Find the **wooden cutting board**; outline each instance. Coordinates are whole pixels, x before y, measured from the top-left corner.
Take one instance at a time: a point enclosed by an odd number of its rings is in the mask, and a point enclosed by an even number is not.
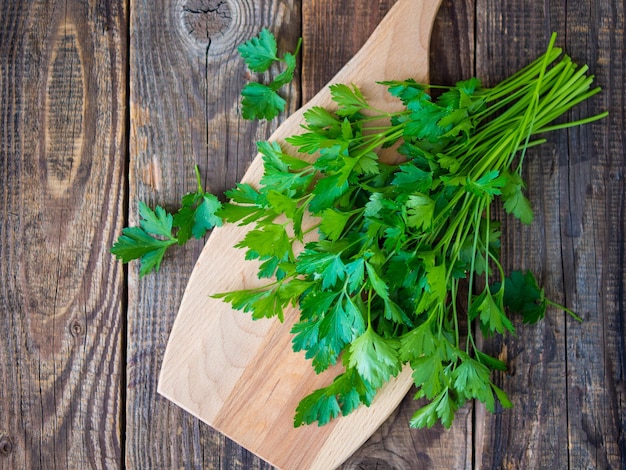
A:
[[[379,392],[373,404],[321,427],[314,425],[294,428],[293,419],[298,401],[314,390],[326,385],[337,375],[339,366],[317,376],[303,354],[292,352],[290,330],[298,315],[296,310],[286,311],[284,324],[274,320],[251,320],[250,315],[232,309],[228,304],[209,296],[215,293],[252,287],[266,283],[256,278],[257,264],[244,260],[244,250],[232,248],[250,228],[228,225],[214,230],[207,242],[192,273],[170,336],[161,369],[158,392],[173,402],[278,468],[289,470],[318,469],[327,470],[337,467],[359,448],[395,409],[411,387],[411,371],[407,368]],[[412,78],[424,82],[428,79],[429,44],[432,25],[441,0],[398,0],[363,47],[338,73],[329,83],[355,83],[376,108],[393,110],[399,106],[376,81]],[[304,110],[312,106],[333,106],[326,86],[307,104],[283,123],[269,139],[284,144],[284,138],[300,132]],[[257,155],[242,181],[254,184],[262,177],[262,158]]]

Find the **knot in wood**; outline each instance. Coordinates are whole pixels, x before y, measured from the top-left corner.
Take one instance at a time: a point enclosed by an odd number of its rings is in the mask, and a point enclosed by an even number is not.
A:
[[[77,320],[76,320],[71,323],[70,330],[72,336],[74,337],[78,337],[82,335],[84,330],[82,324]]]
[[[9,436],[4,435],[0,435],[0,455],[5,456],[7,456],[12,452],[13,448],[13,444]]]
[[[232,21],[232,10],[228,1],[222,0],[187,0],[183,5],[182,11],[183,23],[185,26],[187,34],[194,38],[199,43],[208,46],[216,36],[224,35]]]

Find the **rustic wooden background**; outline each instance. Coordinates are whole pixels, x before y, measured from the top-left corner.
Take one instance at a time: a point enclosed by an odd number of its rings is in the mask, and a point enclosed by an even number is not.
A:
[[[279,123],[250,123],[241,119],[237,95],[248,77],[235,47],[266,25],[279,37],[280,47],[292,48],[300,35],[304,39],[299,76],[289,90],[290,111],[307,101],[356,51],[394,2],[385,0],[0,0],[0,469],[126,468],[139,469],[265,469],[269,466],[156,394],[160,363],[183,291],[202,244],[196,241],[168,256],[160,273],[139,281],[136,263],[125,268],[107,252],[123,226],[136,221],[136,199],[172,208],[195,184],[193,165],[198,163],[207,188],[218,193],[234,185],[254,155],[254,141],[266,138]],[[490,416],[479,406],[463,408],[452,429],[408,430],[407,421],[415,407],[411,397],[345,465],[345,469],[626,468],[625,227],[626,134],[624,0],[444,0],[435,25],[431,51],[431,81],[447,84],[476,74],[488,84],[505,77],[543,51],[553,30],[576,61],[588,63],[605,92],[572,112],[573,118],[608,109],[611,117],[601,122],[550,136],[550,143],[531,153],[526,175],[537,222],[528,229],[507,218],[503,246],[507,267],[534,268],[550,297],[572,308],[586,320],[581,325],[553,310],[539,325],[520,327],[518,337],[492,341],[487,347],[511,363],[509,373],[497,375],[497,382],[509,392],[516,408]]]

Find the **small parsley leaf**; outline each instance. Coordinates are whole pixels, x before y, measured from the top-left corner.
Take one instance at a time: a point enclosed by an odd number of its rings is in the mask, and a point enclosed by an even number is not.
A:
[[[237,50],[250,70],[254,72],[264,72],[268,70],[273,63],[279,60],[277,56],[277,46],[275,37],[268,29],[263,28],[257,37],[254,37],[240,45]]]
[[[274,118],[284,110],[286,105],[285,99],[278,94],[279,90],[293,80],[296,67],[296,57],[301,44],[300,39],[294,53],[286,52],[282,58],[278,57],[276,40],[273,34],[267,29],[263,28],[257,37],[252,38],[238,47],[238,51],[246,64],[251,71],[261,73],[268,71],[273,64],[280,62],[285,65],[284,70],[268,83],[262,83],[258,81],[253,81],[246,84],[241,91],[242,101],[242,117],[247,120],[262,119],[270,120]]]
[[[286,102],[281,96],[279,96],[273,88],[267,85],[255,82],[251,82],[245,85],[241,93],[243,98],[242,103],[242,115],[244,119],[252,120],[255,119],[265,119],[270,120],[274,118],[284,110]]]
[[[513,271],[505,280],[503,302],[513,312],[522,314],[523,323],[534,323],[543,318],[545,314],[547,304],[543,289],[540,289],[532,272]],[[500,289],[499,284],[495,284],[493,289]]]
[[[111,253],[125,263],[135,259],[140,259],[140,276],[142,277],[153,271],[158,271],[162,260],[168,247],[178,242],[172,233],[172,216],[159,206],[153,211],[144,203],[139,201],[140,226],[124,228],[121,235],[111,249]]]

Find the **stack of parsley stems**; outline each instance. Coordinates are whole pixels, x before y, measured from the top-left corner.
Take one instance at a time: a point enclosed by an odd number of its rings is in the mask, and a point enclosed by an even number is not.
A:
[[[554,36],[547,52],[527,67],[501,83],[496,88],[484,90],[485,103],[498,102],[474,116],[477,121],[486,120],[502,109],[507,109],[485,125],[483,130],[476,131],[469,140],[446,151],[446,155],[464,163],[458,173],[477,179],[492,170],[502,171],[511,167],[515,158],[520,157],[515,171],[521,175],[523,159],[527,148],[545,142],[545,138],[531,143],[530,138],[534,135],[571,127],[595,121],[606,116],[606,112],[585,119],[547,126],[574,106],[598,93],[601,88],[589,89],[594,77],[585,75],[588,70],[587,66],[578,68],[567,55],[546,72],[548,65],[560,56],[562,51],[554,46]],[[436,227],[423,242],[425,246],[439,239],[434,249],[445,253],[451,249],[451,260],[456,259],[468,236],[474,227],[473,252],[477,252],[479,226],[483,213],[487,235],[491,218],[490,209],[491,201],[460,189],[434,223]],[[497,266],[501,278],[505,278],[501,262],[484,246],[486,254],[485,289],[489,287],[489,259]],[[456,342],[459,347],[458,323],[456,305],[458,281],[452,280],[453,289],[451,301],[457,333]],[[474,283],[475,260],[473,256],[469,274],[469,295],[466,302],[469,311]],[[456,206],[462,198],[465,198],[461,208],[451,222],[439,224],[448,214],[448,210]],[[552,303],[579,320],[571,309]],[[471,328],[468,333],[468,347],[471,342],[475,348]],[[446,273],[451,281],[452,271],[451,265]],[[419,250],[423,243],[418,243],[415,251]],[[503,136],[503,130],[512,131]],[[440,232],[445,229],[444,235],[440,237]],[[456,229],[464,226],[464,230]]]
[[[547,51],[527,67],[492,88],[480,91],[475,96],[483,96],[485,104],[494,103],[475,115],[477,129],[468,140],[445,150],[446,155],[460,162],[459,174],[478,179],[494,169],[499,172],[511,169],[517,157],[518,163],[514,171],[521,175],[526,149],[544,143],[546,139],[530,140],[532,136],[592,122],[604,118],[608,113],[603,113],[584,119],[549,125],[573,107],[598,93],[600,88],[589,89],[594,77],[586,75],[588,66],[578,67],[566,55],[550,68],[550,64],[561,56],[562,49],[554,47],[554,35]],[[434,245],[433,250],[448,253],[451,260],[458,258],[461,249],[472,232],[472,251],[475,255],[478,250],[481,221],[486,224],[485,232],[489,235],[491,216],[491,199],[459,190],[433,222],[434,228],[422,238],[407,240],[407,245],[415,245],[413,251],[418,252],[422,247]],[[399,124],[392,127],[369,128],[386,132],[366,135],[364,141],[368,144],[360,154],[370,152],[389,141],[395,141],[403,134],[405,124]],[[459,281],[452,278],[453,267],[452,262],[446,272],[447,281],[451,283],[450,305],[453,313],[456,347],[460,346],[459,323],[457,305]],[[490,262],[494,263],[502,280],[505,276],[503,266],[488,247],[483,246],[486,256],[483,270],[485,274],[484,288],[489,289]],[[473,294],[476,257],[473,256],[469,272],[467,308],[469,310]],[[438,318],[439,336],[443,334],[444,309],[437,307],[425,322]],[[467,330],[466,352],[470,353],[470,344],[478,353],[471,329]],[[575,318],[581,320],[569,309],[550,302]],[[372,121],[395,115],[386,114],[371,117]],[[451,221],[448,218],[451,212],[456,212]],[[433,86],[428,88],[448,88]]]

